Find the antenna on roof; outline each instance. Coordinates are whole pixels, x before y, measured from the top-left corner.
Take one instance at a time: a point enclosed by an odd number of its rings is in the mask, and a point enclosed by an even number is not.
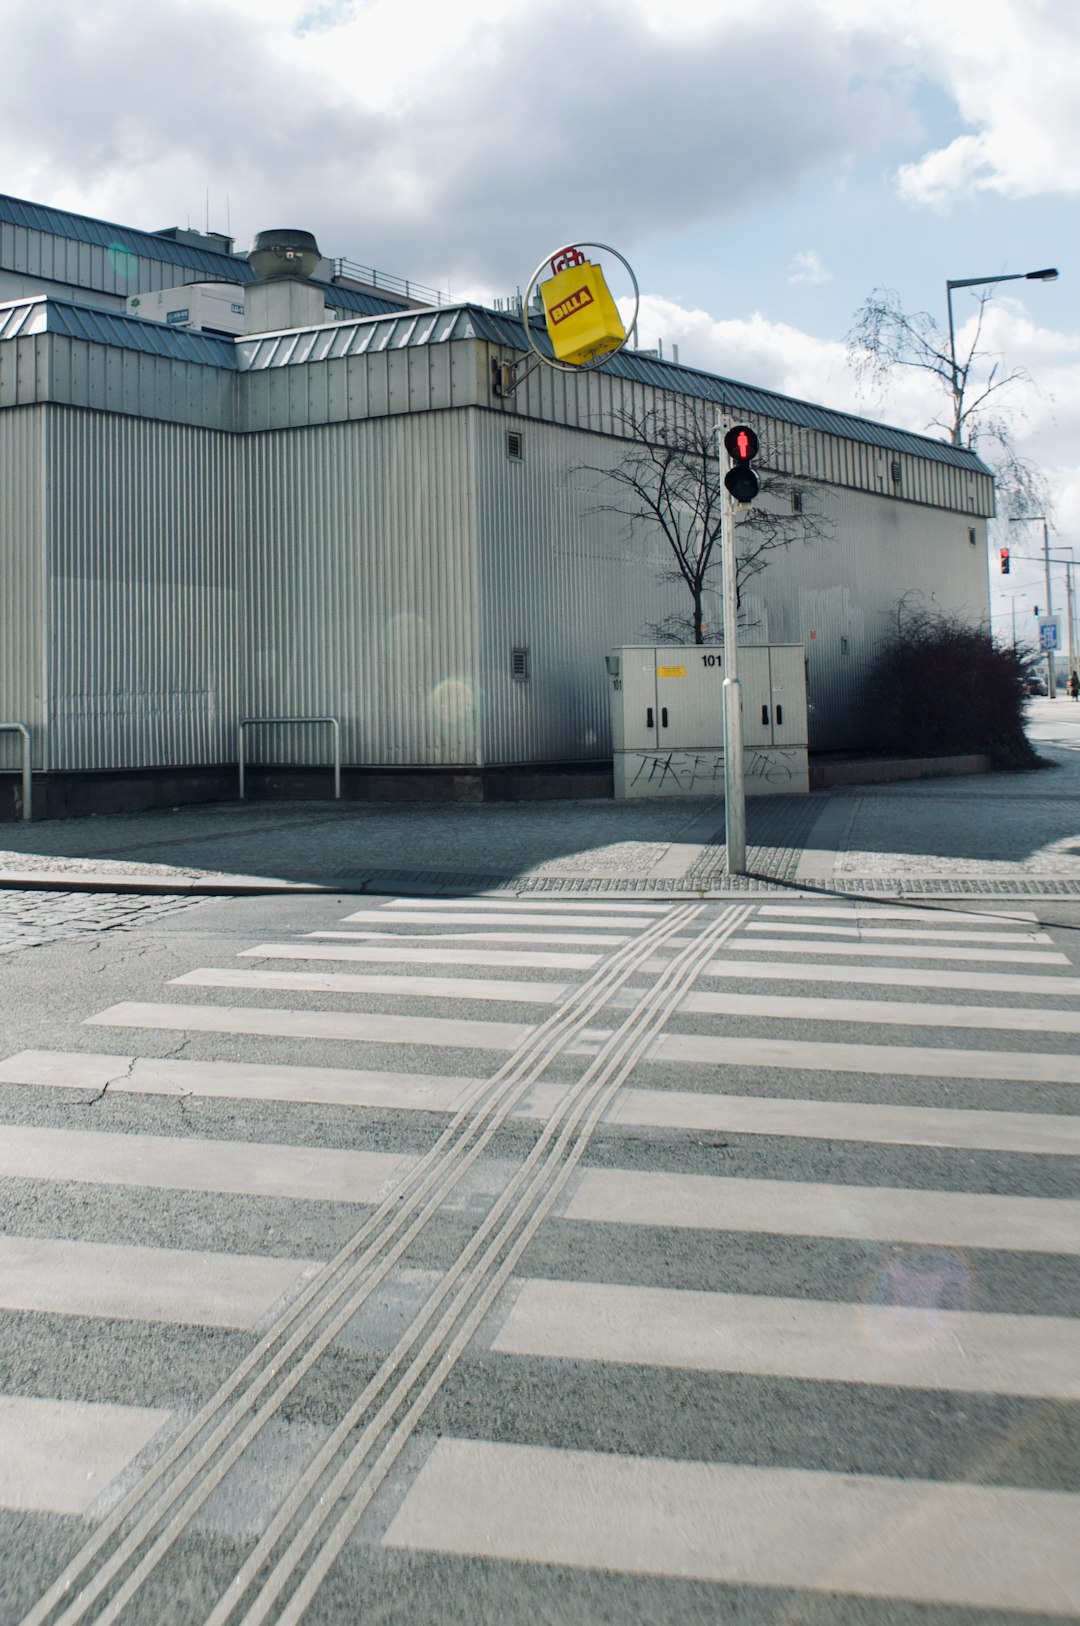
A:
[[[231,214],[230,197],[227,192],[226,197],[227,233],[225,234],[231,238]]]
[[[206,189],[206,233],[208,236],[210,227],[209,226],[209,186]]]

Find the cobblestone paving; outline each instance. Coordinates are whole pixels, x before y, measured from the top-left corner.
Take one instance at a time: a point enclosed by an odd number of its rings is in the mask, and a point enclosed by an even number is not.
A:
[[[160,917],[195,905],[200,900],[174,896],[144,896],[50,890],[0,892],[0,955],[58,940],[144,925]]]

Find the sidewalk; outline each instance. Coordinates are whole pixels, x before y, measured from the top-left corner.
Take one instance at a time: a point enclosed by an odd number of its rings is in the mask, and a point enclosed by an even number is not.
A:
[[[1080,707],[1065,699],[1033,702],[1029,732],[1039,751],[1056,765],[1043,771],[831,789],[802,797],[765,798],[748,803],[748,877],[726,876],[722,800],[612,802],[608,800],[466,804],[396,803],[224,803],[142,813],[2,826],[0,841],[0,887],[231,893],[274,890],[387,891],[481,890],[722,894],[793,887],[904,895],[1023,895],[1080,897]]]

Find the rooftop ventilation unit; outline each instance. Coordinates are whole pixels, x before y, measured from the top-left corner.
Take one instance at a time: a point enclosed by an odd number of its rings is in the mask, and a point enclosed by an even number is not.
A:
[[[314,234],[296,229],[279,228],[258,233],[248,254],[248,262],[259,280],[268,281],[284,278],[310,279],[322,259]]]

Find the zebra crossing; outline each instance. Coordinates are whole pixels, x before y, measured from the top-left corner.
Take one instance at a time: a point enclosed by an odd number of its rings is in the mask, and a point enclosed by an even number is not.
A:
[[[165,1351],[180,1331],[225,1372],[194,1404],[170,1391],[168,1366],[126,1401],[87,1382],[0,1394],[0,1539],[5,1518],[72,1521],[62,1565],[0,1622],[186,1619],[203,1625],[359,1618],[397,1587],[400,1619],[438,1619],[431,1597],[469,1579],[476,1619],[532,1620],[547,1576],[558,1574],[561,1602],[543,1617],[578,1621],[591,1597],[614,1619],[717,1618],[729,1607],[762,1622],[841,1597],[884,1625],[895,1607],[1080,1616],[1080,1463],[1041,1472],[1027,1435],[1076,1418],[1080,1392],[1080,1164],[1077,966],[1029,910],[974,912],[831,900],[718,904],[473,898],[373,901],[294,939],[245,945],[231,965],[191,966],[155,992],[88,1013],[82,1032],[114,1035],[111,1049],[25,1050],[0,1061],[0,1103],[16,1090],[22,1114],[0,1128],[0,1178],[24,1191],[101,1204],[100,1234],[0,1235],[0,1317],[47,1341],[79,1321],[86,1347],[137,1325]],[[177,1245],[122,1230],[120,1216],[161,1208],[177,1224]],[[54,1103],[89,1099],[116,1116],[57,1128]],[[223,1055],[153,1055],[177,1036]],[[188,1114],[182,1132],[162,1133],[160,1115],[174,1101]],[[250,1245],[271,1214],[285,1229],[270,1248]],[[190,1556],[203,1540],[216,1556],[193,1583]],[[340,1393],[329,1376],[355,1360],[356,1384]],[[183,1613],[159,1612],[183,1576]],[[206,1213],[221,1233],[184,1239]],[[328,1122],[326,1145],[299,1131]],[[274,1059],[238,1059],[253,1044]]]

